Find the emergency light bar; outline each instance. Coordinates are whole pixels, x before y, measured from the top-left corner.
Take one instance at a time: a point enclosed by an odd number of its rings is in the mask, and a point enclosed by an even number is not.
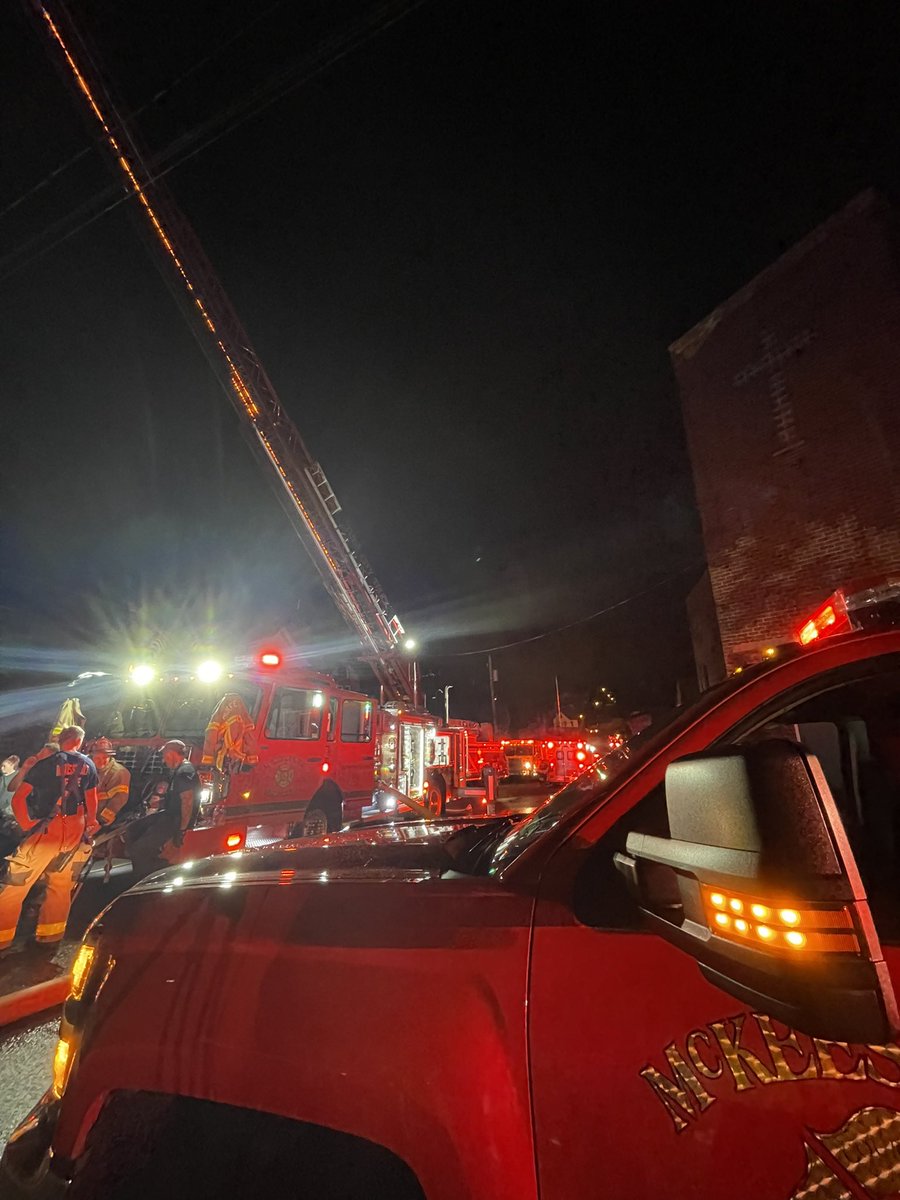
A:
[[[795,638],[804,647],[821,638],[861,630],[874,625],[900,625],[900,575],[875,580],[857,581],[837,590],[827,601],[797,628]]]

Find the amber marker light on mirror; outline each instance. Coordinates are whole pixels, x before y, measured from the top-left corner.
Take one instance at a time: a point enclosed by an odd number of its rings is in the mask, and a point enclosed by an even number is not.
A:
[[[703,885],[702,889],[703,903],[710,929],[719,936],[744,943],[754,943],[789,953],[799,951],[826,953],[859,953],[859,944],[850,911],[846,906],[806,908],[800,907],[779,907],[751,897],[737,895]]]
[[[75,999],[80,999],[83,994],[85,985],[95,954],[94,947],[83,943],[79,948],[72,966],[72,981],[71,996]]]
[[[65,1038],[60,1038],[57,1044],[53,1061],[51,1090],[58,1099],[63,1095],[67,1084],[72,1065],[73,1051],[70,1041]]]

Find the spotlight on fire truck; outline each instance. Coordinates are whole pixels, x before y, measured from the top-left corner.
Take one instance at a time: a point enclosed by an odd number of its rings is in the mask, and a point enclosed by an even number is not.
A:
[[[152,683],[156,676],[156,672],[154,668],[147,664],[139,664],[131,668],[130,673],[130,678],[132,682],[138,686],[143,687],[147,686]]]
[[[203,683],[214,683],[221,678],[223,671],[221,664],[214,660],[206,660],[197,667],[196,675],[199,681]]]
[[[413,638],[407,638],[404,643],[404,649],[409,652],[415,651],[417,648],[417,641]]]

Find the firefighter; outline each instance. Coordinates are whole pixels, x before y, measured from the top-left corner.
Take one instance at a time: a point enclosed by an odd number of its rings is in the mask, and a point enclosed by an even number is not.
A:
[[[0,951],[12,945],[23,904],[34,884],[43,881],[47,887],[39,909],[35,940],[41,944],[61,941],[68,918],[74,880],[90,853],[90,837],[97,828],[97,772],[91,760],[79,752],[85,735],[79,726],[68,726],[60,732],[58,738],[59,750],[33,765],[12,797],[13,812],[25,835],[15,852],[9,856],[7,873],[0,887]]]
[[[161,796],[158,810],[128,826],[125,833],[126,852],[132,861],[136,880],[169,865],[166,855],[171,853],[171,849],[182,845],[184,833],[189,829],[196,817],[199,806],[201,782],[195,767],[189,762],[187,744],[174,738],[161,747],[163,762],[172,773],[165,791]]]
[[[96,740],[90,753],[98,773],[98,820],[101,826],[107,828],[112,825],[129,799],[131,776],[127,768],[115,760],[115,748],[108,738],[102,737]]]

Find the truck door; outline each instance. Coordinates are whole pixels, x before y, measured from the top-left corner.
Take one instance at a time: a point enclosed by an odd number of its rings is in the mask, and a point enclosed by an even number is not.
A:
[[[321,784],[324,753],[325,695],[320,689],[280,686],[275,689],[259,745],[259,762],[254,774],[256,804],[268,810],[289,810],[298,804],[305,804]]]
[[[691,956],[648,931],[612,859],[631,831],[668,836],[663,776],[668,762],[717,743],[775,735],[799,740],[819,755],[861,874],[895,990],[900,984],[900,666],[895,656],[855,663],[765,697],[756,689],[752,706],[720,705],[611,791],[553,859],[542,877],[531,964],[530,1035],[536,1138],[542,1200],[601,1194],[609,1199],[671,1196],[737,1200],[855,1200],[900,1194],[900,1046],[850,1045],[812,1038],[708,983]],[[589,787],[583,778],[570,788]]]
[[[340,766],[335,776],[344,795],[345,819],[353,819],[358,816],[362,806],[370,803],[374,788],[374,703],[368,700],[344,699],[340,705],[339,730],[335,753]]]

